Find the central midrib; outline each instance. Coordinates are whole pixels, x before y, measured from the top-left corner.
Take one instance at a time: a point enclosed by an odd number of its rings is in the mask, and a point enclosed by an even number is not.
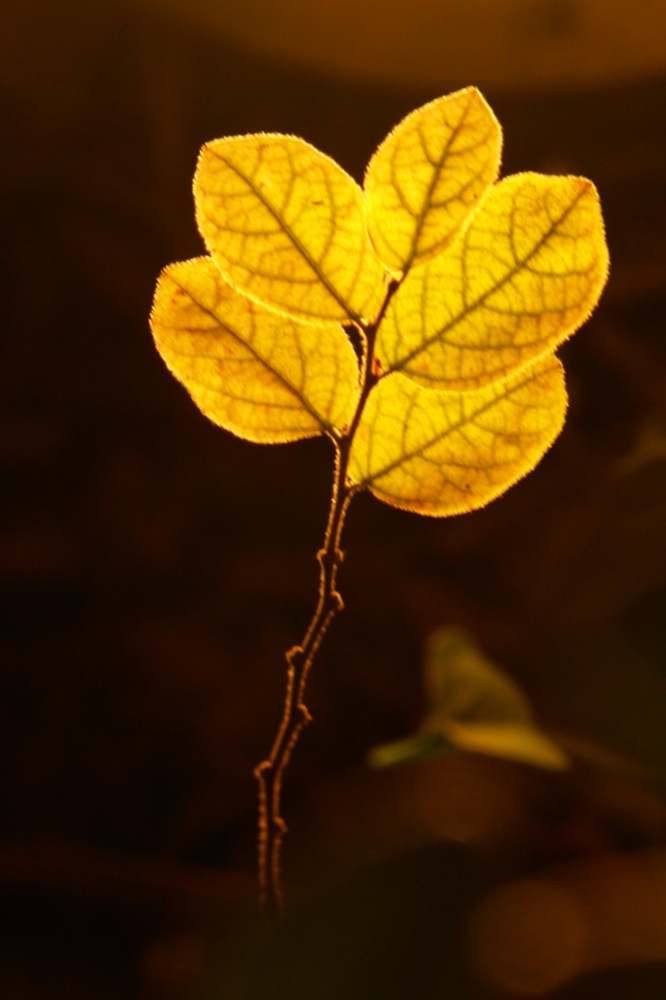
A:
[[[305,246],[289,225],[255,184],[252,178],[248,176],[235,164],[217,152],[213,152],[215,156],[223,162],[242,179],[246,182],[256,196],[275,219],[292,242],[305,259],[315,274],[338,304],[342,307],[349,319],[356,323],[361,322],[361,317],[352,311],[333,285],[322,271]]]
[[[484,413],[499,401],[497,396],[479,409],[471,416],[462,418],[457,420],[422,446],[403,455],[370,477],[363,480],[364,484],[369,484],[388,474],[396,468],[416,457],[420,457],[425,451],[465,425],[471,423],[478,417]],[[507,396],[522,388],[531,381],[534,376],[534,368],[539,363],[537,359],[527,369],[525,378],[512,387]],[[451,395],[471,395],[468,393],[451,393]],[[421,389],[418,385],[417,391]]]
[[[588,188],[583,188],[561,216],[553,223],[549,229],[534,246],[528,255],[519,262],[499,281],[489,289],[473,303],[462,311],[458,315],[393,365],[387,372],[398,372],[402,370],[415,358],[466,318],[483,304],[485,300],[495,293],[514,277],[531,259],[538,251],[572,210]]]
[[[471,97],[461,118],[449,137],[439,158],[433,166],[433,175],[429,184],[424,202],[417,218],[409,254],[404,270],[405,274],[412,266],[416,253],[416,249],[425,218],[431,206],[431,198],[439,180],[441,171],[444,163],[455,140],[458,136],[465,122],[470,109]],[[425,142],[419,132],[419,137],[425,150]]]
[[[194,299],[188,289],[178,281],[174,282],[208,315],[223,328],[225,332],[245,348],[279,380],[287,390],[291,392],[301,403],[306,410],[320,425],[324,433],[330,430],[332,426],[325,421],[299,389],[287,378],[277,370],[249,343],[240,336],[217,316],[215,312]]]

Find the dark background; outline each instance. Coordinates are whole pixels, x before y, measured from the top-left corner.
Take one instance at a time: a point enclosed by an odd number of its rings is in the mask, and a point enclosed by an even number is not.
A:
[[[516,51],[543,46],[543,65],[483,62],[460,24],[478,78],[467,76],[462,54],[435,79],[432,36],[422,34],[429,61],[420,77],[418,43],[395,72],[337,67],[304,42],[307,59],[261,50],[170,8],[31,0],[0,15],[0,300],[1,306],[0,529],[0,996],[13,1000],[100,998],[471,998],[493,996],[463,945],[470,914],[492,885],[551,866],[652,849],[666,844],[666,183],[666,39],[663,67],[612,57],[566,62],[589,4],[553,3],[516,21]],[[567,428],[535,472],[482,512],[441,522],[401,513],[363,495],[350,508],[340,586],[346,603],[315,663],[308,701],[316,722],[305,733],[289,773],[285,805],[293,828],[285,848],[292,917],[278,947],[255,925],[253,767],[267,752],[281,713],[285,650],[299,640],[312,612],[331,477],[331,449],[323,439],[278,447],[251,446],[208,424],[158,359],[146,324],[156,277],[163,265],[201,253],[189,190],[198,147],[212,137],[256,131],[297,133],[336,159],[358,180],[378,142],[406,112],[437,95],[479,83],[505,129],[503,175],[526,169],[591,176],[602,196],[611,256],[610,282],[596,314],[562,351],[571,397]],[[421,652],[433,627],[460,624],[523,686],[544,726],[577,741],[577,765],[564,777],[474,757],[375,775],[362,764],[370,746],[414,732],[424,711]],[[585,974],[558,992],[563,998],[657,998],[666,988],[666,965],[659,962]],[[666,917],[654,931],[666,960]],[[665,30],[662,10],[650,34]]]

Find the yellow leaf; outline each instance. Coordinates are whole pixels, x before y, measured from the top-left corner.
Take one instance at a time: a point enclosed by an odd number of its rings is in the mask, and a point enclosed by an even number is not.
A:
[[[214,140],[202,147],[194,182],[197,221],[205,243],[229,283],[268,307],[310,322],[374,320],[385,295],[386,273],[371,244],[367,232],[364,197],[358,185],[337,163],[298,137],[262,134]]]
[[[515,373],[507,379],[473,392],[459,393],[425,389],[400,374],[384,376],[370,393],[352,447],[349,472],[350,480],[368,488],[380,499],[397,507],[432,516],[447,516],[479,508],[507,490],[515,482],[533,468],[559,433],[564,421],[566,402],[562,365],[550,354],[533,365]]]
[[[391,302],[378,331],[377,352],[385,369],[402,372],[426,387],[469,391],[501,378],[556,347],[584,322],[597,302],[608,273],[608,256],[598,195],[592,183],[585,178],[548,176],[527,173],[510,176],[490,189],[454,243],[446,252],[408,274]]]
[[[209,419],[241,437],[255,442],[276,443],[292,441],[344,427],[352,416],[358,398],[358,367],[354,350],[342,327],[333,325],[314,327],[271,312],[235,291],[224,281],[214,262],[206,256],[166,267],[158,283],[151,318],[151,325],[157,348],[170,370],[187,388],[197,405]]]
[[[364,184],[368,206],[368,226],[373,243],[381,259],[392,272],[399,273],[438,254],[450,244],[470,211],[498,174],[501,146],[501,129],[493,113],[477,89],[471,87],[437,99],[411,113],[384,140],[369,163]]]

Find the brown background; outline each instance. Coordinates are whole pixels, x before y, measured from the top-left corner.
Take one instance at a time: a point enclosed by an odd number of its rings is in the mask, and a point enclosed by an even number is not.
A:
[[[486,996],[461,941],[468,911],[491,884],[563,860],[660,846],[665,838],[666,707],[666,55],[660,64],[663,6],[646,4],[645,66],[639,37],[615,58],[600,6],[591,3],[508,4],[512,46],[545,55],[492,63],[499,46],[443,4],[420,19],[390,5],[373,54],[340,59],[337,35],[270,33],[249,5],[213,17],[204,3],[186,20],[175,5],[26,1],[0,14],[0,290],[2,337],[0,444],[0,916],[0,994],[10,1000],[113,997],[374,998]],[[587,174],[602,193],[612,264],[609,286],[595,317],[561,350],[572,394],[567,429],[537,470],[505,497],[473,516],[437,521],[399,513],[364,495],[353,503],[345,535],[347,559],[339,582],[348,607],[327,638],[312,678],[309,703],[315,719],[294,759],[285,800],[295,829],[285,848],[294,901],[294,925],[283,951],[262,950],[253,927],[254,765],[266,753],[279,717],[284,681],[283,652],[299,639],[314,604],[318,548],[326,516],[332,454],[325,440],[272,448],[241,442],[205,422],[156,356],[146,323],[156,276],[164,264],[201,253],[189,193],[198,147],[212,137],[256,131],[295,132],[337,159],[360,182],[368,158],[390,127],[417,104],[471,82],[480,84],[505,129],[504,175],[524,169]],[[432,628],[448,624],[462,625],[522,684],[544,725],[578,740],[586,760],[564,778],[479,760],[417,777],[373,775],[362,764],[370,746],[414,732],[423,712],[421,651]],[[657,997],[666,985],[660,963],[588,975],[561,990],[562,997]],[[438,72],[432,17],[442,29],[442,73]],[[375,14],[368,10],[365,22],[371,47]],[[334,890],[323,885],[333,870],[341,874]],[[457,61],[444,58],[453,37]]]

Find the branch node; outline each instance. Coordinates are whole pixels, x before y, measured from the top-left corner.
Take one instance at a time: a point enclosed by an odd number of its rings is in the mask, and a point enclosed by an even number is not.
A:
[[[254,770],[254,775],[259,781],[263,781],[265,773],[273,768],[272,760],[266,759],[256,766]]]
[[[295,645],[284,655],[291,670],[295,670],[295,663],[299,656],[302,657],[303,653],[303,647],[299,645]]]

